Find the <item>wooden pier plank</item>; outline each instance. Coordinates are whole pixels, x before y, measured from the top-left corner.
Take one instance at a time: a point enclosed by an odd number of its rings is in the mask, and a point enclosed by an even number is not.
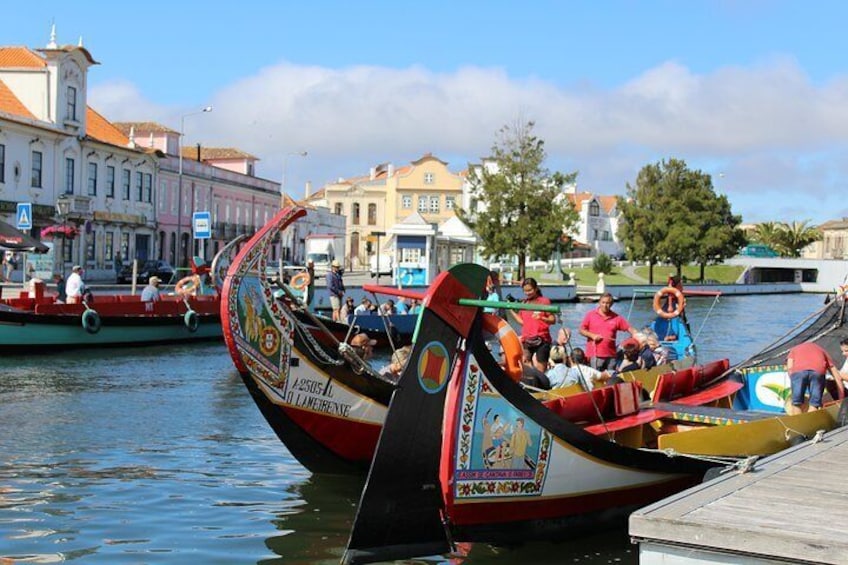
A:
[[[788,560],[828,563],[845,563],[848,552],[848,539],[844,534],[848,519],[848,477],[840,470],[848,468],[848,429],[840,429],[826,434],[823,441],[813,444],[807,443],[758,462],[754,471],[742,474],[731,473],[640,510],[630,517],[630,534],[634,539],[651,543],[653,549],[658,544],[668,543],[689,548]]]

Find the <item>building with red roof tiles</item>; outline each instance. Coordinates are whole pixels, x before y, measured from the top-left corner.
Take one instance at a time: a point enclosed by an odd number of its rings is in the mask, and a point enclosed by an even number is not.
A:
[[[346,239],[346,267],[357,270],[368,264],[369,258],[378,252],[376,232],[385,234],[413,214],[419,214],[426,223],[437,225],[455,217],[455,210],[461,202],[465,178],[447,169],[449,164],[428,153],[409,164],[396,169],[392,163],[383,163],[370,168],[369,173],[339,179],[325,185],[307,197],[305,202],[326,207],[334,212],[347,218]],[[456,255],[460,246],[453,248],[447,243],[434,250],[433,258],[440,257],[444,268],[450,267],[451,254]],[[392,238],[383,237],[380,242],[382,248],[379,253],[393,253],[392,246],[396,243]]]
[[[280,182],[254,177],[256,157],[234,148],[179,147],[184,133],[150,121],[113,123],[87,104],[88,69],[98,64],[82,45],[62,46],[56,43],[55,27],[45,48],[0,47],[0,217],[13,223],[17,202],[30,202],[33,206],[34,233],[58,221],[81,227],[79,238],[65,242],[63,257],[55,256],[53,271],[66,273],[72,264],[84,265],[90,280],[114,280],[118,255],[124,265],[131,259],[163,259],[186,266],[191,255],[200,255],[207,260],[230,239],[241,234],[252,234],[268,221],[281,206]],[[193,212],[210,211],[213,220],[212,241],[194,239],[192,227]],[[306,224],[344,226],[344,219],[319,209],[310,214],[300,232],[304,236],[312,229]],[[295,256],[298,238],[291,235],[273,250],[273,258]],[[37,274],[47,280],[50,272]]]
[[[574,191],[566,193],[565,197],[571,202],[579,217],[578,223],[575,230],[569,234],[575,241],[590,246],[593,256],[603,253],[613,257],[620,257],[625,251],[618,239],[617,233],[619,222],[619,217],[617,205],[617,197],[600,195],[589,192],[578,192]]]

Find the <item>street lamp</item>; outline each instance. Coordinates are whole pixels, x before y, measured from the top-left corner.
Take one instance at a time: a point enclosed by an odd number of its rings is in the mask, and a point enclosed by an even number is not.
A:
[[[291,152],[284,155],[282,173],[280,195],[280,209],[283,209],[286,190],[287,161],[289,156],[294,156],[305,157],[308,155],[307,151],[300,151],[296,152]],[[291,255],[289,259],[294,263],[296,254],[297,227],[295,223],[293,230],[291,246]]]
[[[65,248],[65,240],[67,236],[66,223],[67,217],[70,211],[71,201],[64,195],[57,198],[56,207],[57,215],[61,218],[63,229],[63,234],[61,240],[61,254],[60,258],[62,279],[64,280],[65,273],[64,269],[65,265],[65,258],[64,254]]]
[[[178,191],[177,230],[176,235],[177,239],[175,253],[175,270],[179,269],[181,262],[181,256],[182,236],[181,231],[182,227],[183,179],[183,166],[182,139],[184,135],[185,127],[184,125],[186,117],[211,112],[214,107],[208,106],[199,111],[181,115],[178,149],[179,168],[178,171]]]
[[[386,232],[382,231],[374,231],[370,233],[376,237],[376,259],[375,263],[376,265],[375,269],[376,273],[376,284],[379,284],[380,275],[381,267],[381,260],[380,237],[386,235]]]

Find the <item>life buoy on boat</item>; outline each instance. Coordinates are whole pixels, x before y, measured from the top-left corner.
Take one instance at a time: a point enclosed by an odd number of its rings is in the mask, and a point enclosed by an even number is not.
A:
[[[519,382],[523,374],[523,350],[520,339],[515,331],[507,321],[492,314],[483,314],[482,327],[483,331],[487,332],[498,338],[504,355],[504,368],[507,375],[515,382]]]
[[[667,319],[671,319],[680,315],[683,311],[685,307],[685,298],[681,291],[674,287],[664,287],[655,293],[653,301],[653,307],[656,314],[662,318]],[[676,300],[675,308],[669,311],[664,308],[663,299],[668,296]]]
[[[307,289],[310,282],[310,275],[306,272],[301,272],[293,276],[289,284],[292,288],[301,292]]]
[[[83,313],[81,319],[82,327],[90,334],[94,334],[98,333],[101,327],[101,319],[99,315],[95,310],[88,308]]]
[[[183,296],[195,296],[200,288],[200,277],[197,275],[192,275],[185,277],[176,283],[175,288],[176,293]]]
[[[197,313],[193,310],[189,309],[184,316],[184,323],[188,330],[192,333],[196,332],[199,326],[199,319]]]

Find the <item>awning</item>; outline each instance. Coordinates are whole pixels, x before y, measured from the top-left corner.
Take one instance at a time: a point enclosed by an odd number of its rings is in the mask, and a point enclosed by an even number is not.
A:
[[[79,229],[75,226],[71,224],[59,224],[48,226],[42,229],[39,236],[44,239],[50,239],[55,237],[67,239],[75,239],[79,234]]]
[[[50,249],[36,239],[22,232],[11,225],[4,222],[0,221],[0,249],[5,250],[34,252],[37,253],[45,253]]]

